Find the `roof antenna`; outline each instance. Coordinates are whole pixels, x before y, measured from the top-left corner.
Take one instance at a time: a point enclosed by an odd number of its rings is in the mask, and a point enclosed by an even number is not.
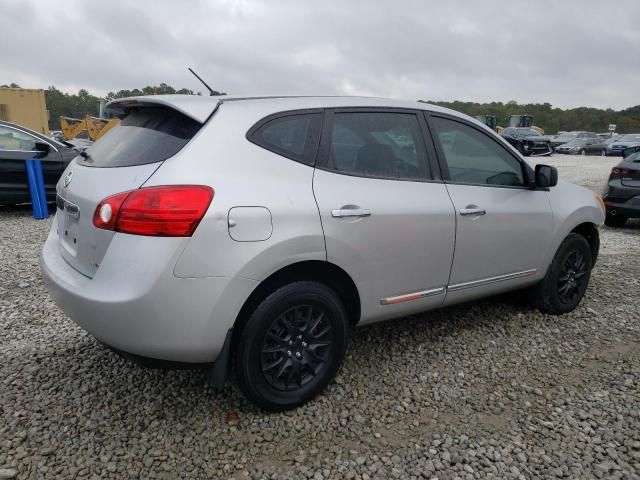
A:
[[[210,96],[213,96],[226,95],[226,93],[222,93],[212,89],[192,68],[188,67],[187,67],[190,72],[209,90],[210,94]]]

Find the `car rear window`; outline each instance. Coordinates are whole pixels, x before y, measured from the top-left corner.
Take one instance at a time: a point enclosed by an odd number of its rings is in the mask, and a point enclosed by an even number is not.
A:
[[[174,110],[165,108],[141,108],[133,110],[122,120],[120,124],[112,129],[102,138],[86,150],[86,155],[77,158],[79,164],[94,167],[123,167],[140,165],[163,161],[179,152],[199,130],[202,124]]]

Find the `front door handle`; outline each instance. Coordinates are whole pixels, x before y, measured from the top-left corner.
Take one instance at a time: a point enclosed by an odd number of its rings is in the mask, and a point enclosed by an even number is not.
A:
[[[341,209],[333,209],[331,212],[332,217],[338,218],[345,217],[367,217],[371,216],[371,211],[367,209],[355,208],[343,208]]]
[[[483,215],[487,214],[485,209],[474,206],[468,206],[468,207],[460,209],[460,215],[464,216],[477,215]]]

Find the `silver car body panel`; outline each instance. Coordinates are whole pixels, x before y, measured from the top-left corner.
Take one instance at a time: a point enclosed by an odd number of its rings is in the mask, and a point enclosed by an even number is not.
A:
[[[128,107],[154,104],[172,108],[206,124],[179,153],[163,162],[135,167],[93,169],[72,164],[73,180],[66,193],[61,183],[58,188],[64,198],[79,207],[84,230],[78,252],[86,248],[83,261],[70,255],[60,237],[66,223],[55,220],[41,256],[42,269],[53,298],[73,320],[104,342],[125,351],[154,358],[197,363],[213,361],[220,352],[228,329],[232,327],[244,303],[261,282],[285,267],[304,261],[328,261],[346,272],[354,281],[361,300],[360,325],[463,301],[537,282],[544,274],[560,243],[573,228],[584,222],[600,225],[605,217],[592,192],[564,182],[546,191],[375,179],[333,173],[297,163],[247,141],[246,133],[257,121],[273,113],[299,109],[343,107],[396,107],[439,112],[474,122],[470,117],[429,104],[362,97],[282,97],[245,99],[234,97],[161,96],[118,100],[112,104],[124,112]],[[214,200],[191,238],[155,238],[94,230],[88,217],[102,198],[132,188],[169,184],[205,184],[215,189]],[[520,158],[516,150],[487,127],[482,128]],[[469,206],[485,209],[485,216],[466,211]],[[353,206],[361,208],[358,216],[351,216]]]
[[[313,185],[326,241],[327,260],[339,266],[349,274],[358,288],[361,302],[361,323],[363,324],[407,314],[441,305],[444,300],[444,288],[448,280],[455,241],[455,220],[452,206],[443,183],[388,180],[345,175],[316,169]],[[336,217],[332,215],[332,209],[367,209],[371,214],[363,217]],[[396,298],[406,294],[416,297],[411,302],[388,302],[389,298]],[[431,295],[416,296],[415,292],[430,291]]]

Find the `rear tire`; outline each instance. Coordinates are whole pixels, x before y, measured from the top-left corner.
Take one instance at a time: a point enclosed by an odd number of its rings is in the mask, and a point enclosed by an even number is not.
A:
[[[243,329],[235,353],[235,373],[240,390],[258,408],[274,412],[287,410],[302,405],[322,392],[334,378],[344,358],[349,326],[348,316],[342,301],[335,292],[323,284],[311,281],[299,281],[279,288],[264,299],[251,315]]]
[[[533,305],[538,308],[541,312],[556,315],[567,313],[575,309],[582,299],[587,288],[593,263],[589,245],[585,238],[572,232],[567,236],[558,249],[548,270],[543,280],[533,288],[530,294]]]
[[[609,226],[610,227],[620,227],[624,226],[627,221],[628,218],[624,216],[617,215],[613,216],[614,215],[607,214],[605,218],[605,225]]]

